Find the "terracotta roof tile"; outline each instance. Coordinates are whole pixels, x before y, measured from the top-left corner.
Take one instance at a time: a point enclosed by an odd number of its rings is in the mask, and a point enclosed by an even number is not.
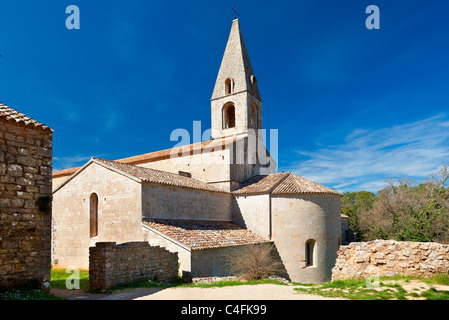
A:
[[[341,195],[338,191],[309,180],[298,176],[293,174],[289,174],[289,176],[284,180],[277,186],[276,186],[272,192],[274,194],[287,194],[310,193],[321,193]]]
[[[237,187],[233,189],[233,193],[239,194],[254,193],[270,193],[272,189],[284,179],[288,176],[289,173],[275,173],[277,174],[263,175],[259,175],[255,176],[244,182]]]
[[[227,193],[224,190],[200,180],[194,178],[182,176],[177,174],[158,170],[140,167],[123,163],[103,159],[93,158],[94,160],[128,174],[145,182],[156,183],[186,188],[209,191],[216,192]]]
[[[230,222],[208,221],[174,220],[168,220],[144,218],[142,222],[147,226],[168,236],[193,250],[200,250],[244,245],[270,242],[270,241],[250,231]]]
[[[234,189],[233,190],[233,194],[250,194],[259,193],[282,194],[292,194],[315,193],[320,193],[341,195],[342,194],[335,190],[298,176],[291,173],[278,173],[265,176],[255,176]]]
[[[170,155],[176,155],[181,156],[192,155],[197,152],[212,152],[216,151],[225,150],[230,143],[234,142],[240,138],[237,137],[231,137],[231,138],[211,140],[164,150],[130,157],[116,160],[114,161],[118,162],[134,165],[145,163],[154,162],[166,159],[170,159]],[[53,178],[59,177],[68,176],[76,172],[80,168],[78,167],[59,171],[52,174]]]
[[[16,110],[1,103],[0,104],[0,119],[4,119],[8,121],[13,121],[17,123],[22,124],[26,126],[32,126],[32,127],[50,131],[52,131],[52,129],[45,125],[21,113]]]
[[[214,151],[225,150],[230,143],[234,142],[239,138],[233,137],[232,138],[220,139],[206,141],[178,147],[140,155],[130,157],[121,159],[117,161],[136,165],[143,162],[149,162],[161,160],[165,159],[169,159],[171,155],[185,156],[186,155],[193,155],[195,151],[200,151],[207,150],[212,152]]]

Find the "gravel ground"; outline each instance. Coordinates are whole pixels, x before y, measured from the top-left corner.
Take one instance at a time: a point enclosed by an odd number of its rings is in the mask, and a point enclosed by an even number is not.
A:
[[[257,285],[247,285],[223,287],[205,288],[170,288],[166,289],[152,288],[130,289],[111,294],[87,294],[80,290],[61,290],[53,289],[51,293],[58,296],[73,300],[344,300],[339,298],[325,298],[320,296],[307,294],[298,293],[294,290],[295,286],[288,286],[272,284],[261,284]]]

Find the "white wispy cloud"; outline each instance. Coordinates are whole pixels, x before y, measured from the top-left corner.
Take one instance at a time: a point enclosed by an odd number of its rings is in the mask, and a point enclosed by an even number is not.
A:
[[[354,129],[346,137],[343,143],[336,145],[328,146],[312,151],[297,151],[298,158],[290,166],[284,169],[317,182],[334,188],[340,191],[351,191],[364,190],[376,192],[385,186],[385,178],[401,178],[410,177],[416,179],[422,179],[436,171],[445,163],[449,163],[449,135],[447,115],[441,114],[430,118],[419,121],[376,130],[362,129]]]
[[[56,172],[61,170],[73,168],[78,167],[83,165],[93,157],[103,157],[100,155],[91,156],[79,155],[73,155],[75,156],[57,157],[53,157],[53,172]]]

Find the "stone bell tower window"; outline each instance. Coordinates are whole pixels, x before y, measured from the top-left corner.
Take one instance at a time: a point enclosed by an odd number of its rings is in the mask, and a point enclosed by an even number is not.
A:
[[[252,75],[250,79],[251,79],[252,89],[252,90],[254,93],[257,89],[257,79],[255,75]]]
[[[98,236],[98,198],[97,194],[93,193],[90,198],[90,238]]]
[[[224,106],[223,111],[223,129],[235,128],[235,107],[232,103]]]
[[[228,78],[225,81],[225,94],[228,95],[232,93],[233,93],[233,91],[234,83],[232,79]]]

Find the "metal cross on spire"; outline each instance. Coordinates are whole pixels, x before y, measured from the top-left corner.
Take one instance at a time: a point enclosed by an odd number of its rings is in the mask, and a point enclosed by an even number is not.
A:
[[[237,6],[236,4],[235,7],[232,8],[233,12],[234,10],[235,16],[235,18],[236,20],[239,15],[237,12],[238,7]]]

